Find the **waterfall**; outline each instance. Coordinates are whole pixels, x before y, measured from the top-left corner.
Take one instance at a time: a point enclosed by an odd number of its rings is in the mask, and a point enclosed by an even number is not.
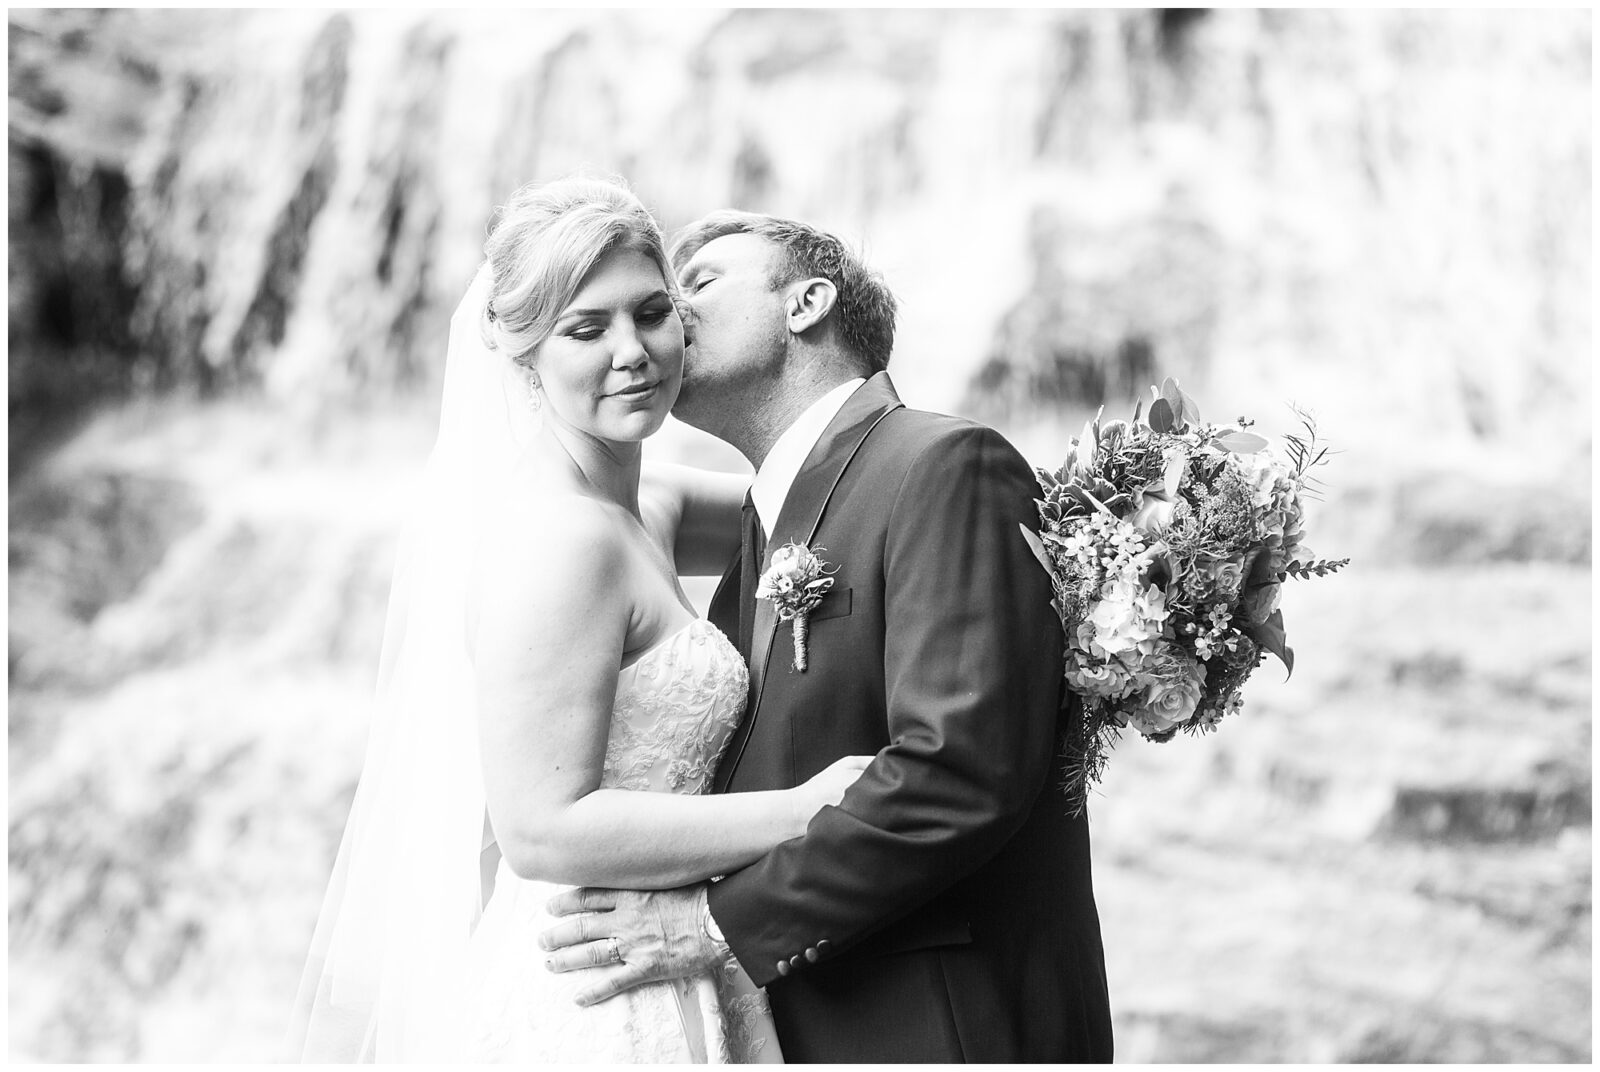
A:
[[[891,371],[906,402],[993,422],[1035,462],[1055,465],[1087,415],[1123,415],[1145,386],[1176,375],[1210,418],[1256,417],[1267,434],[1294,427],[1286,401],[1310,405],[1336,451],[1313,545],[1353,568],[1286,601],[1300,663],[1293,685],[1254,678],[1246,717],[1188,748],[1130,749],[1095,816],[1096,873],[1124,1060],[1589,1060],[1589,965],[1591,20],[1588,12],[1182,9],[220,10],[12,9],[10,29],[10,1055],[17,1060],[259,1061],[273,1056],[359,766],[401,506],[431,442],[448,316],[479,261],[487,220],[521,183],[587,167],[624,175],[668,231],[722,206],[800,217],[843,234],[888,278],[902,309]],[[716,445],[671,421],[649,451],[714,466]],[[1485,844],[1482,855],[1429,840],[1440,831]]]
[[[1005,421],[1124,404],[1153,372],[1224,385],[1248,404],[1282,397],[1286,376],[1337,392],[1341,415],[1376,405],[1392,418],[1442,420],[1449,435],[1490,439],[1587,391],[1588,197],[1588,22],[1579,12],[1529,16],[1508,45],[1499,21],[1480,13],[854,10],[710,12],[108,12],[75,17],[69,33],[43,15],[14,15],[11,35],[76,40],[124,73],[95,97],[66,85],[65,107],[13,127],[13,154],[48,154],[57,170],[83,175],[59,245],[103,266],[65,285],[70,299],[120,276],[124,298],[101,302],[107,323],[125,322],[122,383],[178,383],[215,393],[258,384],[279,395],[338,396],[431,383],[449,310],[476,261],[489,212],[520,183],[588,165],[626,175],[669,229],[723,205],[802,216],[841,231],[869,251],[904,297],[901,357],[920,400]],[[112,93],[148,103],[117,114],[119,146],[81,160],[82,122]],[[12,308],[39,324],[54,298],[24,285]],[[1380,374],[1396,389],[1380,400],[1340,388]],[[85,253],[97,222],[104,248]],[[33,286],[43,273],[12,269]]]

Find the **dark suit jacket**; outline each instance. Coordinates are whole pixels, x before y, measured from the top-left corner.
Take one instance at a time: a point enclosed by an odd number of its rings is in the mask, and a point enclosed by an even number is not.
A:
[[[1063,638],[1048,580],[1017,528],[1038,526],[1031,467],[997,432],[965,420],[904,408],[881,373],[855,392],[822,436],[792,486],[767,547],[802,541],[838,568],[833,587],[811,617],[808,671],[792,670],[792,630],[764,599],[756,604],[748,713],[722,761],[716,788],[736,792],[792,787],[846,754],[878,754],[871,769],[798,838],[710,887],[710,906],[740,962],[769,995],[788,1061],[1111,1061],[1112,1045],[1102,946],[1092,890],[1087,820],[1070,818],[1058,788]],[[710,618],[730,636],[737,636],[739,587],[736,565],[713,599]]]

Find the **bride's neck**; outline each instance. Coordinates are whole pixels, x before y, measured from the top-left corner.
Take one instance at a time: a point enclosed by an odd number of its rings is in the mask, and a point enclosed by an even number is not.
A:
[[[556,464],[565,463],[576,476],[598,493],[639,517],[639,488],[642,454],[641,445],[636,442],[613,442],[551,422],[546,422],[538,444]]]

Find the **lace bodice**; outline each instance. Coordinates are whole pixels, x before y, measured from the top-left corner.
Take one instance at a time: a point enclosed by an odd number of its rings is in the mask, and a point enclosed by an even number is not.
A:
[[[703,619],[695,619],[648,650],[634,663],[620,670],[601,784],[609,788],[698,794],[709,788],[716,766],[743,712],[748,684],[747,670],[737,650],[717,628]]]
[[[502,861],[493,894],[473,938],[466,1002],[469,1027],[465,1060],[523,1063],[609,1063],[742,1062],[782,1060],[765,997],[732,960],[722,972],[645,985],[598,1005],[580,1008],[574,1003],[576,977],[546,972],[536,952],[538,933],[555,924],[543,906],[561,887],[516,877]],[[604,788],[692,794],[708,791],[719,761],[743,712],[748,686],[748,674],[738,651],[715,626],[698,618],[656,644],[619,673],[601,782]]]

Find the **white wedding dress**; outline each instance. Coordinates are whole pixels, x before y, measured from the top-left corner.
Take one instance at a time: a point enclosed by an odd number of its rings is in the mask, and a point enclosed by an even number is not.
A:
[[[643,986],[596,1005],[580,1008],[572,999],[583,983],[580,973],[557,974],[545,969],[536,936],[557,922],[543,910],[546,902],[565,887],[518,878],[502,859],[491,896],[469,945],[460,1000],[464,1062],[738,1063],[782,1060],[765,996],[733,961],[720,973]],[[619,673],[601,786],[643,792],[698,793],[705,791],[744,708],[748,674],[738,651],[715,626],[698,618],[660,642]]]
[[[538,430],[520,371],[484,344],[480,328],[491,279],[484,265],[452,317],[438,439],[410,505],[389,605],[366,759],[310,947],[286,1042],[287,1053],[305,1062],[733,1062],[782,1060],[765,996],[737,966],[687,980],[643,986],[588,1008],[574,1004],[580,974],[550,973],[536,937],[553,924],[543,905],[563,887],[518,879],[502,861],[486,904],[480,867],[486,803],[478,732],[476,677],[468,638],[473,570],[481,535],[497,516],[510,472]],[[601,785],[642,792],[704,792],[742,713],[749,678],[739,653],[715,626],[697,619],[663,639],[619,673]]]

